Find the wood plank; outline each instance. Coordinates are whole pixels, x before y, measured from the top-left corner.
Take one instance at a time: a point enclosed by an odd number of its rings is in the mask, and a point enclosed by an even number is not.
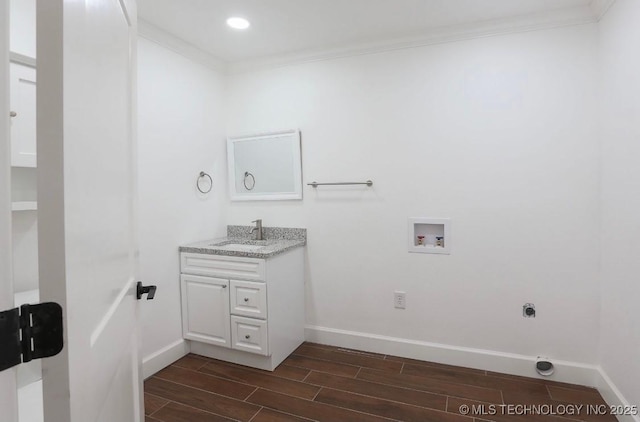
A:
[[[546,385],[542,385],[518,382],[510,386],[502,386],[503,399],[506,404],[523,404],[536,405],[549,404],[549,405],[559,403],[552,400]]]
[[[160,397],[154,396],[145,392],[144,397],[145,415],[151,415],[169,402],[169,401]]]
[[[360,368],[356,366],[321,360],[295,355],[290,355],[283,363],[289,366],[294,366],[316,371],[329,373],[338,375],[354,377],[358,372]]]
[[[247,399],[248,402],[257,404],[268,408],[322,422],[379,422],[388,420],[379,417],[336,407],[312,401],[296,398],[262,389],[259,389]]]
[[[582,385],[572,384],[540,378],[534,378],[515,375],[502,373],[497,372],[487,371],[487,375],[490,376],[510,379],[519,381],[523,382],[527,382],[547,385],[548,386],[554,386],[584,391],[597,391],[595,388]]]
[[[289,366],[285,364],[281,364],[271,373],[276,376],[293,380],[302,381],[310,372],[310,370],[293,366]]]
[[[518,391],[524,395],[528,395],[539,400],[550,399],[546,386],[517,379],[498,377],[472,373],[465,373],[455,370],[419,365],[405,364],[402,373],[408,375],[453,383],[471,385],[479,387],[490,388],[506,391]]]
[[[549,392],[552,399],[558,401],[569,403],[590,405],[606,405],[606,403],[600,394],[596,390],[588,391],[577,390],[552,386],[547,386]]]
[[[250,385],[220,378],[203,373],[189,370],[178,367],[170,366],[155,374],[154,377],[167,380],[172,382],[207,391],[233,398],[242,400],[249,396],[256,388]]]
[[[260,407],[255,405],[223,396],[161,379],[154,376],[145,382],[145,390],[149,393],[166,399],[233,419],[244,421],[248,421],[259,411]]]
[[[303,419],[293,415],[287,414],[263,407],[258,413],[250,422],[305,422],[311,419]]]
[[[163,422],[232,422],[232,419],[227,418],[200,410],[195,408],[176,403],[169,403],[157,412],[157,413],[153,416]]]
[[[198,370],[203,366],[209,361],[202,358],[197,357],[197,356],[192,354],[185,356],[171,365],[193,370]]]
[[[297,356],[303,356],[323,360],[369,368],[390,372],[399,373],[403,366],[402,362],[391,361],[375,357],[368,356],[361,354],[325,349],[311,347],[302,345],[293,354]]]
[[[334,350],[338,348],[336,346],[326,345],[318,343],[309,342],[305,342],[300,346],[307,346],[312,347],[323,348],[329,350]]]
[[[305,382],[330,388],[373,397],[444,411],[446,408],[447,396],[436,394],[375,383],[351,378],[343,377],[322,373],[312,372]]]
[[[484,370],[451,365],[444,364],[433,362],[419,360],[388,355],[385,359],[392,361],[415,365],[420,365],[438,368],[461,372],[466,373],[472,373],[480,375],[486,375],[486,371]]]
[[[453,396],[495,403],[503,403],[501,390],[447,382],[422,377],[418,377],[401,374],[390,374],[378,371],[367,369],[362,369],[356,378],[378,383],[419,390],[433,393]]]
[[[268,372],[249,369],[241,366],[212,361],[207,364],[199,371],[208,374],[240,382],[269,390],[287,394],[291,396],[308,399],[313,399],[320,389],[319,387],[300,382],[277,377]]]
[[[365,412],[392,419],[399,420],[406,422],[422,422],[426,421],[439,422],[472,422],[471,418],[435,410],[377,398],[350,393],[333,389],[323,388],[315,399],[315,401],[348,409]]]
[[[383,354],[377,353],[347,348],[318,344],[317,343],[305,342],[299,347],[310,347],[319,348],[327,350],[331,350],[339,352],[348,353],[352,353],[381,359],[385,359],[387,355]]]

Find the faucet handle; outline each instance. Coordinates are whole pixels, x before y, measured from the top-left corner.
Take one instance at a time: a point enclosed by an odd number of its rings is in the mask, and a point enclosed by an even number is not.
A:
[[[256,236],[255,240],[263,240],[263,232],[262,219],[258,219],[254,221],[251,222],[256,223],[256,227],[252,228],[250,233],[256,232]]]

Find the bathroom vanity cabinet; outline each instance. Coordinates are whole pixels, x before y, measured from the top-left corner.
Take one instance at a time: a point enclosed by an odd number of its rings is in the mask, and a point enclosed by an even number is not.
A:
[[[267,370],[273,370],[304,341],[304,290],[303,247],[296,247],[266,258],[257,258],[244,256],[218,255],[209,250],[195,249],[204,253],[183,252],[189,248],[181,248],[181,282],[183,337],[191,342],[191,352],[201,355]]]

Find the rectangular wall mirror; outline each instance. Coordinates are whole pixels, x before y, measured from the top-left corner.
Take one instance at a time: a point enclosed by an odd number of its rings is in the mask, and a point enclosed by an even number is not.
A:
[[[302,188],[300,132],[295,130],[241,137],[234,137],[228,138],[227,144],[230,196],[232,201],[263,200],[289,200],[302,199]]]

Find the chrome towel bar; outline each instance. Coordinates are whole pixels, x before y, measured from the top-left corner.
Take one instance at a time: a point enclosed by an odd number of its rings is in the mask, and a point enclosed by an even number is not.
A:
[[[339,185],[366,185],[370,188],[373,184],[374,183],[370,180],[365,181],[367,182],[342,182],[324,183],[314,182],[316,181],[307,184],[308,186],[312,186],[313,188],[317,188],[318,186],[327,185],[334,185],[332,186]]]

